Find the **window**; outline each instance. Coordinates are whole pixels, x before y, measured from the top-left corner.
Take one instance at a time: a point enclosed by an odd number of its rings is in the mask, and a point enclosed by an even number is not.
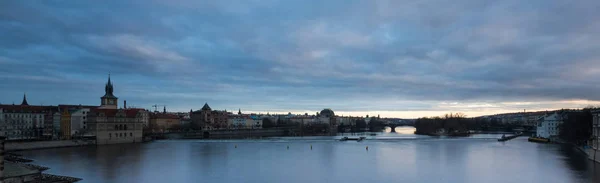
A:
[[[133,137],[133,135],[130,131],[130,137]]]
[[[112,134],[110,132],[109,134],[109,139],[113,138],[112,137]]]

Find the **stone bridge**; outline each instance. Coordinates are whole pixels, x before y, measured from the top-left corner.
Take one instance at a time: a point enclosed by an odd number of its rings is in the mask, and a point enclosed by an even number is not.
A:
[[[389,127],[391,128],[391,132],[396,132],[396,127],[405,126],[414,126],[414,124],[413,123],[403,122],[390,122],[388,123],[384,123],[384,126]]]

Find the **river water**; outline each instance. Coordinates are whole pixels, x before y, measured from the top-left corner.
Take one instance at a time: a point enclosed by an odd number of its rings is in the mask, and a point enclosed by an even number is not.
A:
[[[415,128],[397,128],[398,133],[385,132],[374,135],[366,134],[346,134],[341,136],[357,135],[369,137],[364,142],[342,142],[334,140],[342,137],[293,137],[271,138],[259,140],[169,140],[140,144],[129,144],[36,150],[20,152],[25,156],[35,160],[35,164],[50,167],[49,173],[83,178],[81,182],[102,183],[145,183],[214,182],[237,183],[246,182],[267,183],[284,182],[297,183],[334,182],[357,183],[402,182],[433,183],[437,182],[504,183],[535,183],[581,183],[600,182],[600,164],[595,164],[586,159],[585,155],[572,147],[556,145],[531,143],[522,137],[506,142],[497,142],[498,135],[476,135],[465,138],[436,138],[411,134]]]

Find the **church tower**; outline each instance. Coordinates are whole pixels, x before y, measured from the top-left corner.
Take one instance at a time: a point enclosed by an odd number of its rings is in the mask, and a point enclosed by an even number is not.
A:
[[[105,94],[102,98],[101,96],[101,104],[100,108],[105,109],[117,109],[118,102],[118,98],[113,95],[113,86],[111,82],[110,75],[109,73],[108,81],[105,86]]]

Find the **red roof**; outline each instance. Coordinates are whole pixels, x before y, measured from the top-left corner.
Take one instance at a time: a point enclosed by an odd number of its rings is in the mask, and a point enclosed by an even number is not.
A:
[[[100,106],[96,106],[82,105],[74,105],[64,104],[60,104],[57,106],[61,109],[70,108],[84,108],[95,109],[99,107]]]
[[[2,109],[9,112],[13,112],[17,113],[28,112],[39,113],[46,112],[54,110],[57,110],[56,106],[44,106],[24,105],[0,105],[0,109]]]
[[[96,108],[91,110],[90,113],[95,115],[96,116],[101,113],[102,113],[107,117],[115,117],[120,111],[124,111],[126,117],[129,118],[135,118],[140,111],[145,111],[142,109],[100,109]]]

